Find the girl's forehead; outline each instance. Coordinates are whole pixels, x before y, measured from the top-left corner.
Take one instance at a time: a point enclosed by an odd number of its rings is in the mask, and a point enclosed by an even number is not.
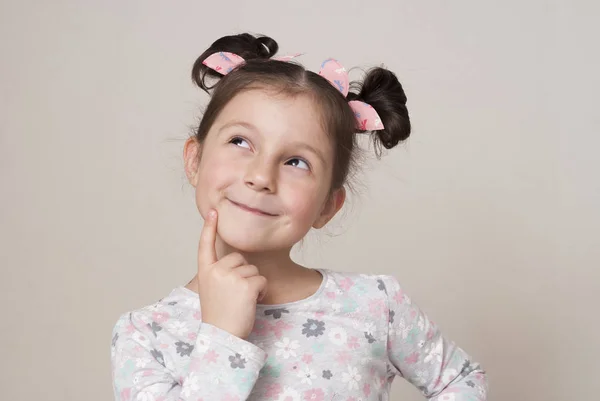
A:
[[[325,131],[323,124],[323,117],[313,97],[303,94],[290,95],[281,91],[258,89],[253,89],[241,92],[232,98],[224,108],[215,122],[215,128],[219,129],[237,123],[242,126],[253,126],[261,134],[273,138],[285,139],[283,137],[292,137],[296,140],[303,140],[318,143],[322,146],[329,146],[329,137]]]

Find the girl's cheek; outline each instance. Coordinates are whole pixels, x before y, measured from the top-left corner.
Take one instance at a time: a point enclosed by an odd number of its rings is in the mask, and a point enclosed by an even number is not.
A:
[[[315,188],[308,188],[303,190],[295,191],[291,198],[289,206],[292,212],[297,216],[306,219],[312,219],[319,215],[320,207],[320,202],[315,195]]]

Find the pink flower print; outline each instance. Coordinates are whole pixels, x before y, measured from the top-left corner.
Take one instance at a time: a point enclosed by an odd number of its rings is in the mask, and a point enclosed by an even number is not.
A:
[[[345,401],[355,401],[358,400],[354,397],[350,397]]]
[[[197,337],[197,333],[193,332],[190,332],[188,335],[188,339],[192,341],[195,341]]]
[[[427,336],[427,340],[431,340],[433,337],[435,333],[434,329],[432,328],[428,331]]]
[[[339,363],[344,365],[345,364],[351,359],[350,353],[347,351],[339,351],[336,357],[336,361],[340,362]]]
[[[363,387],[363,392],[366,397],[368,397],[370,395],[371,391],[371,387],[369,383],[365,383]]]
[[[307,401],[323,401],[324,399],[324,394],[322,390],[317,388],[309,390],[308,390],[304,392],[304,400]]]
[[[347,343],[349,348],[352,349],[356,349],[360,347],[359,343],[358,342],[358,338],[353,336],[349,338]]]
[[[331,291],[330,291],[326,293],[327,298],[331,299],[335,299],[336,297],[336,293]]]
[[[216,363],[216,360],[219,355],[214,350],[210,350],[206,352],[203,359],[204,359],[210,363],[212,363],[210,362]]]
[[[394,296],[394,301],[395,299],[396,303],[400,305],[403,304],[403,300],[404,300],[402,292],[401,288],[400,290],[399,288],[398,292],[396,292]]]
[[[376,299],[369,301],[369,312],[373,315],[377,316],[378,315],[382,315],[385,309],[385,303],[383,299]]]
[[[276,337],[280,340],[283,335],[283,331],[291,329],[293,326],[290,324],[280,320],[270,327]]]
[[[348,291],[353,285],[354,283],[348,276],[340,281],[340,286],[344,291]]]
[[[164,349],[165,349],[169,348],[169,344],[161,344],[160,343],[159,348]]]
[[[253,329],[253,332],[262,337],[263,336],[267,335],[268,333],[272,328],[271,324],[266,320],[262,319],[256,319],[255,322]]]
[[[195,320],[201,320],[201,313],[200,311],[196,311],[193,316]]]
[[[266,391],[265,396],[268,397],[274,398],[278,397],[282,390],[282,386],[278,383],[273,383],[275,384],[270,384],[266,386]]]
[[[128,334],[131,334],[136,331],[136,329],[134,325],[130,324],[126,327],[126,329]]]
[[[152,315],[153,320],[158,323],[163,323],[167,321],[169,319],[170,315],[166,312],[154,312]]]
[[[313,361],[313,356],[310,354],[304,354],[302,361],[308,364],[312,363]]]
[[[131,397],[131,388],[126,388],[122,390],[120,396],[121,396],[121,400],[125,401],[129,401]]]
[[[413,352],[412,354],[405,358],[405,363],[409,364],[410,365],[415,364],[418,360],[418,354],[417,352]]]
[[[367,120],[365,119],[363,120],[358,120],[358,128],[361,130],[366,130],[366,126]]]
[[[414,319],[417,315],[417,311],[414,309],[412,309],[410,315],[410,317]]]
[[[316,319],[320,319],[325,315],[325,311],[321,310],[316,312],[315,313],[315,317]]]

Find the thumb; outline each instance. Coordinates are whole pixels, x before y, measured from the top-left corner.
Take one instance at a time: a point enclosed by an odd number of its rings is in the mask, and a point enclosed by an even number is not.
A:
[[[211,209],[206,216],[202,231],[201,232],[198,251],[198,260],[199,268],[202,266],[207,266],[217,262],[217,256],[215,247],[217,230],[217,222],[218,218],[216,210]]]

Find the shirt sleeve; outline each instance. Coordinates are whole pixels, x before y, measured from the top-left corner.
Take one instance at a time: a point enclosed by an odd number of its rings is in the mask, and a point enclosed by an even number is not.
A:
[[[201,323],[193,347],[178,348],[176,344],[157,344],[150,341],[153,337],[150,329],[145,330],[146,325],[136,321],[134,314],[130,313],[122,316],[114,327],[111,352],[113,387],[116,401],[209,401],[246,400],[251,392],[266,359],[266,352],[255,345],[207,323]],[[179,372],[175,373],[173,357],[189,357],[189,369],[183,374]]]
[[[433,401],[485,401],[487,397],[488,383],[486,374],[479,364],[472,361],[471,357],[453,342],[444,337],[437,325],[427,317],[402,289],[394,276],[382,276],[383,288],[387,295],[389,311],[387,351],[392,372],[402,377],[418,388],[425,397]]]

